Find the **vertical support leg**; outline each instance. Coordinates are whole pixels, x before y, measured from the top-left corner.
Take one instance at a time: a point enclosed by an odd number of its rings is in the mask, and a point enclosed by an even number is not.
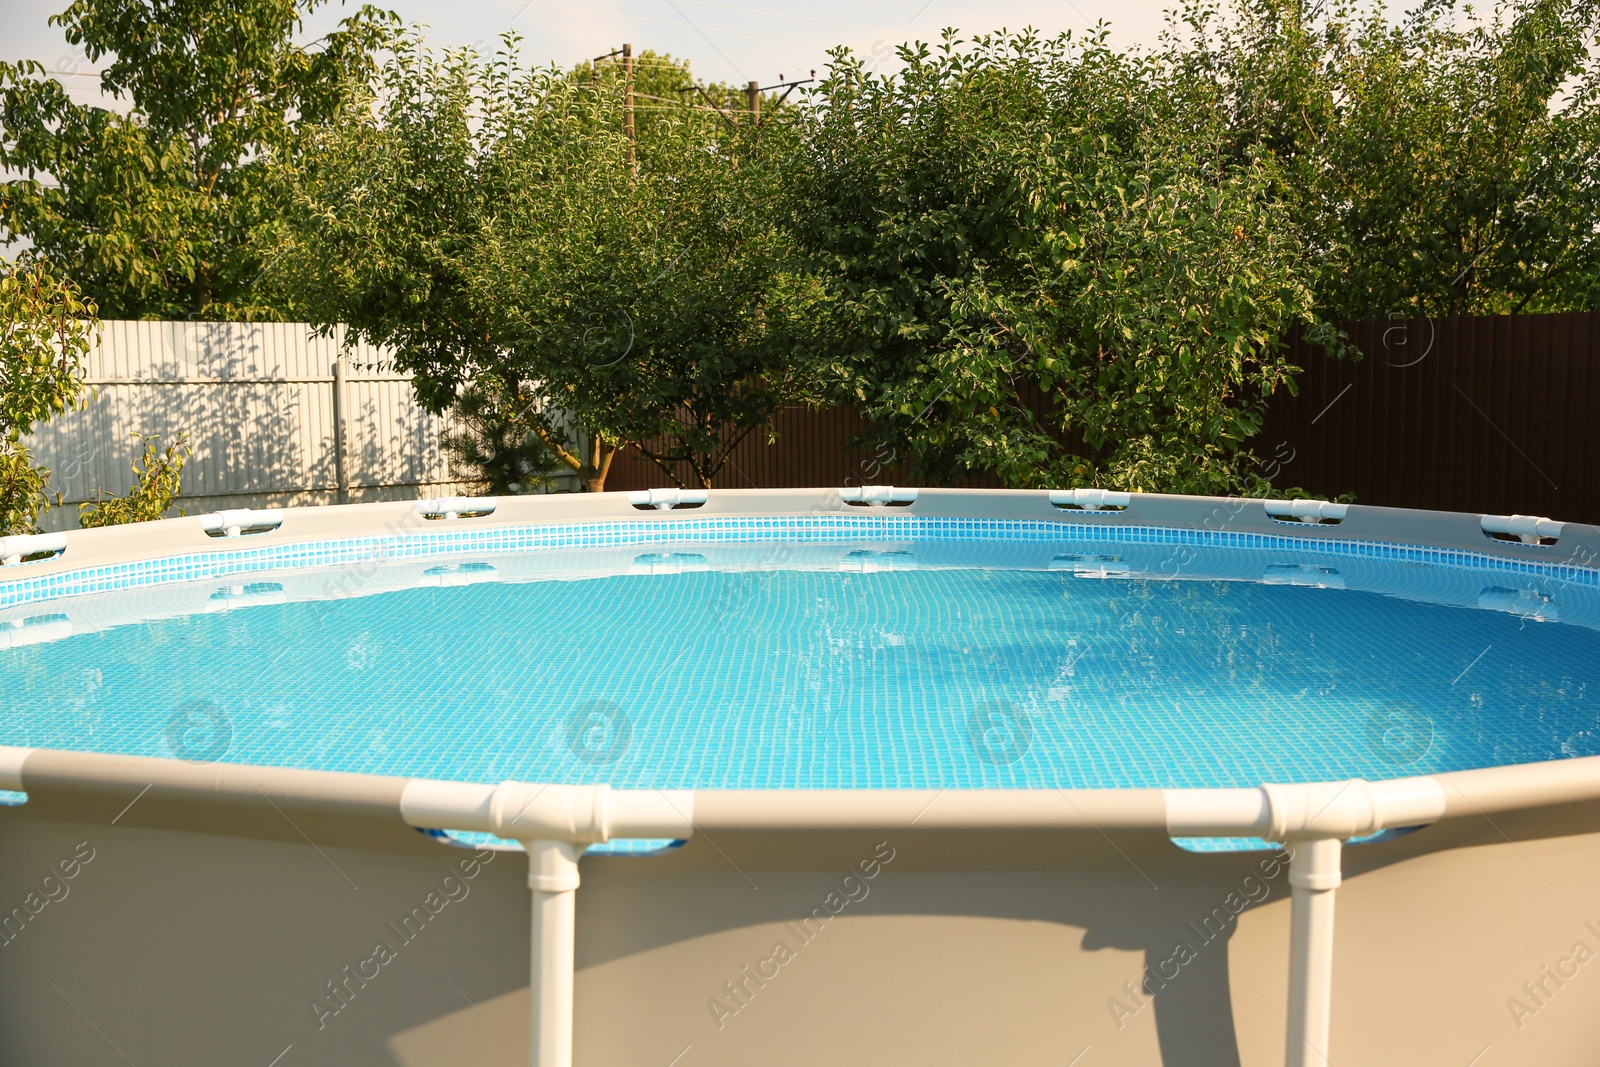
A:
[[[1335,891],[1341,880],[1342,841],[1338,837],[1293,841],[1294,853],[1290,863],[1291,907],[1291,931],[1288,1024],[1286,1062],[1289,1067],[1326,1067],[1330,1031]]]
[[[530,1043],[529,1060],[531,1067],[571,1067],[572,1055],[575,924],[575,892],[579,884],[578,859],[585,846],[558,841],[525,842],[530,859],[529,884],[532,891],[530,995]]]

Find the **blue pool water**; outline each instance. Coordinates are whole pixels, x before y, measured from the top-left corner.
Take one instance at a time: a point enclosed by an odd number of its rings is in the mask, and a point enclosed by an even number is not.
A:
[[[1196,787],[1415,774],[1600,753],[1600,630],[1572,621],[1600,617],[1594,587],[1466,567],[1354,560],[1309,547],[1188,551],[1078,538],[1056,544],[838,542],[800,552],[787,545],[633,544],[600,559],[582,549],[466,554],[365,568],[353,582],[338,568],[222,575],[92,597],[34,603],[7,624],[13,647],[0,648],[0,744],[479,781],[607,782],[620,787]]]

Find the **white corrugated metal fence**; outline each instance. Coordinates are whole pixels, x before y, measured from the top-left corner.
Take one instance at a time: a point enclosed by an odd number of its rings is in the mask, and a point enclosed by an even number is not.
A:
[[[241,506],[256,507],[434,496],[460,491],[439,441],[446,423],[418,406],[408,379],[389,370],[381,352],[366,345],[342,352],[342,332],[319,338],[307,324],[109,321],[86,361],[87,380],[94,393],[84,410],[66,413],[41,426],[29,442],[38,462],[52,470],[52,490],[63,494],[62,505],[45,513],[40,522],[49,531],[77,527],[78,503],[95,499],[97,491],[123,494],[134,481],[129,465],[143,450],[132,434],[161,434],[164,443],[185,432],[194,451],[183,472],[180,507],[191,514]]]

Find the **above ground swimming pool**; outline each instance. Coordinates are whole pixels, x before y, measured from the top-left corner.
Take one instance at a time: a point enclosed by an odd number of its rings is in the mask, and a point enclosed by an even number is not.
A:
[[[579,854],[662,852],[708,828],[784,829],[879,825],[1162,827],[1183,849],[1255,851],[1296,842],[1288,1062],[1325,1062],[1333,900],[1341,841],[1383,841],[1467,804],[1478,810],[1595,796],[1600,745],[1600,590],[1595,529],[1520,517],[1454,516],[1327,504],[1153,497],[1086,490],[1028,493],[871,489],[849,491],[645,494],[230,513],[95,535],[6,540],[0,580],[0,799],[26,807],[28,791],[109,776],[177,792],[271,791],[259,768],[292,771],[297,802],[344,774],[408,780],[398,810],[416,828],[465,844],[529,849],[535,893],[533,1063],[562,1067],[571,1054],[571,904]],[[1456,771],[1486,785],[1479,795],[1448,784]],[[162,759],[79,763],[77,754]]]

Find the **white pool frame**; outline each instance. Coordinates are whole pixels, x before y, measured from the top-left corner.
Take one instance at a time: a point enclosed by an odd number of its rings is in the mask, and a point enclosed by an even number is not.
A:
[[[693,838],[697,833],[879,830],[916,826],[917,831],[1155,831],[1174,837],[1257,837],[1292,845],[1286,1065],[1326,1065],[1332,1015],[1334,900],[1341,881],[1343,841],[1380,831],[1600,799],[1600,756],[1390,780],[1261,785],[1256,789],[966,790],[721,790],[649,791],[514,782],[486,785],[66,752],[0,747],[0,790],[100,794],[141,787],[155,797],[208,804],[255,803],[257,797],[307,810],[399,820],[413,827],[485,832],[521,842],[528,854],[532,904],[530,1062],[538,1067],[570,1067],[573,1055],[575,899],[584,847],[615,838]],[[1590,583],[1600,556],[1600,528],[1517,516],[1498,517],[1366,507],[1076,491],[900,490],[870,487],[860,490],[759,490],[520,497],[484,502],[382,503],[192,517],[0,543],[0,595],[10,582],[150,559],[372,535],[390,542],[445,528],[529,526],[621,520],[658,525],[719,516],[847,514],[859,507],[893,507],[895,514],[980,519],[1028,519],[1107,528],[1131,525],[1298,537],[1317,542],[1365,542],[1433,547],[1557,567]]]

